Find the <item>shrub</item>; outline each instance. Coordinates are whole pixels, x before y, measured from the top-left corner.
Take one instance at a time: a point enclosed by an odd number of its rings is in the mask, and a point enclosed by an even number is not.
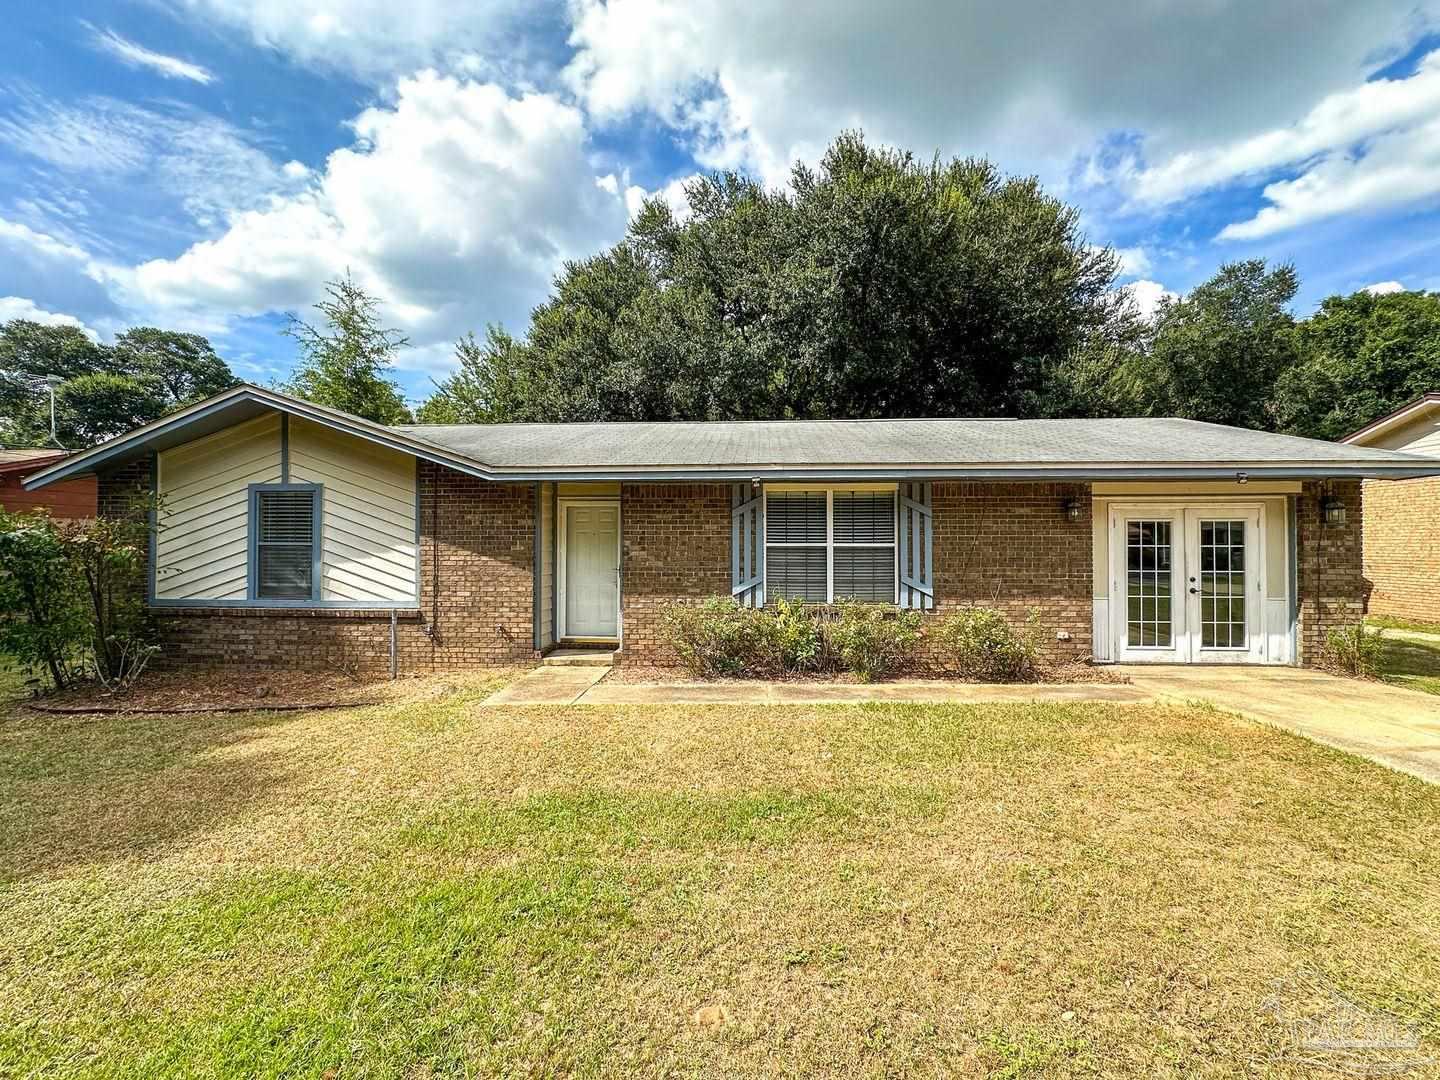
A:
[[[763,654],[766,634],[763,613],[743,606],[730,597],[714,596],[697,605],[671,604],[662,618],[666,637],[683,665],[694,674],[704,677],[727,676],[765,673],[756,669],[755,660]]]
[[[836,655],[844,666],[864,682],[870,682],[901,670],[912,656],[920,639],[921,616],[917,611],[895,611],[887,606],[846,601],[840,604],[838,618],[827,627],[827,636]]]
[[[1384,649],[1383,630],[1369,633],[1361,622],[1346,626],[1333,628],[1328,631],[1322,660],[1325,666],[1344,674],[1357,677],[1374,678],[1378,672],[1380,659]]]
[[[962,609],[944,617],[934,633],[941,647],[938,661],[944,669],[961,677],[986,682],[1012,682],[1034,677],[1038,664],[1038,649],[1032,614],[1023,630],[1017,631],[1003,613],[995,609],[977,606]]]
[[[829,666],[825,638],[819,621],[802,600],[776,600],[773,610],[765,612],[765,625],[774,655],[775,666],[781,671],[795,673],[816,671]]]
[[[88,671],[107,685],[125,686],[139,674],[155,651],[144,606],[145,549],[150,534],[144,505],[126,517],[56,521],[44,513],[0,514],[0,650],[10,653],[27,666],[44,670],[56,688],[62,688]]]

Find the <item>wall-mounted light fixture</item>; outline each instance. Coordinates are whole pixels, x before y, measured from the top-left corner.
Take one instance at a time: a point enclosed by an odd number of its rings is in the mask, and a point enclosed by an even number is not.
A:
[[[1241,471],[1236,473],[1235,479],[1238,484],[1243,485],[1247,483],[1249,478],[1248,473]]]
[[[1325,495],[1321,500],[1320,504],[1322,520],[1326,525],[1335,526],[1343,526],[1347,519],[1347,509],[1343,500],[1333,495]]]
[[[1066,500],[1063,504],[1063,510],[1068,521],[1075,522],[1080,521],[1082,516],[1082,506],[1078,499],[1071,498]]]

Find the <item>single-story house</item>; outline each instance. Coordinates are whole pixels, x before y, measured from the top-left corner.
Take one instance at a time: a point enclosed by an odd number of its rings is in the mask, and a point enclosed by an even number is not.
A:
[[[16,513],[46,508],[56,518],[86,518],[95,516],[97,504],[97,485],[94,475],[85,475],[36,490],[27,490],[23,484],[26,478],[66,458],[70,452],[51,448],[23,448],[19,449],[0,449],[0,507]]]
[[[1398,481],[1366,480],[1363,485],[1364,542],[1363,565],[1367,588],[1368,613],[1440,624],[1440,477],[1422,477]],[[1440,460],[1440,393],[1427,393],[1347,436],[1343,441],[1347,446],[1393,450]]]
[[[26,482],[32,490],[91,473],[98,477],[101,513],[121,513],[136,496],[154,493],[160,502],[151,549],[149,601],[164,631],[168,663],[326,665],[426,670],[530,660],[565,642],[613,644],[622,663],[667,661],[662,615],[668,604],[722,594],[756,606],[783,595],[823,603],[847,596],[940,614],[968,604],[995,605],[1018,619],[1036,613],[1051,657],[1135,662],[1315,664],[1328,629],[1358,621],[1363,600],[1359,503],[1364,479],[1440,476],[1440,462],[1406,454],[1173,419],[998,420],[991,419],[387,426],[244,384],[55,465]]]

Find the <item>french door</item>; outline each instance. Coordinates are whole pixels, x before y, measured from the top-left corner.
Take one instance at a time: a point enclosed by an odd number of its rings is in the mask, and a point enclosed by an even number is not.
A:
[[[1256,506],[1114,506],[1111,517],[1111,591],[1112,635],[1117,660],[1183,663],[1259,663],[1264,661],[1262,548],[1262,510]]]

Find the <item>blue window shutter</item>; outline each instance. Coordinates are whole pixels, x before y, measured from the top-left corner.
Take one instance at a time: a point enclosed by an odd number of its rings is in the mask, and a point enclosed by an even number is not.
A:
[[[743,605],[749,607],[764,607],[764,538],[763,495],[752,493],[750,483],[737,483],[732,485],[732,526],[731,565],[732,596]]]
[[[900,573],[899,603],[902,608],[930,609],[935,606],[933,555],[932,485],[926,481],[899,484],[898,516],[899,522],[898,538]]]

